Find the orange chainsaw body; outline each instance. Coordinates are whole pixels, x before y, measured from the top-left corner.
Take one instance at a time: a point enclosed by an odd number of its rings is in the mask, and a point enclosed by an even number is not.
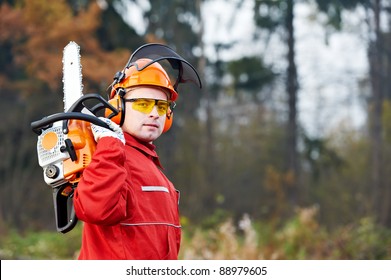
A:
[[[91,161],[92,157],[96,147],[96,143],[93,136],[91,129],[90,123],[85,121],[71,119],[68,124],[68,129],[67,138],[71,140],[74,150],[76,154],[76,160],[72,160],[71,158],[64,160],[63,165],[64,177],[68,182],[72,183],[76,183],[80,180],[83,170],[88,166]]]

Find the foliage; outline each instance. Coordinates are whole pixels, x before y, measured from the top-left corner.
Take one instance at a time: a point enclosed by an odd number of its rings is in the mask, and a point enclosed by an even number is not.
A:
[[[180,253],[180,259],[198,260],[224,260],[235,259],[239,260],[262,259],[270,260],[281,259],[293,260],[297,259],[316,260],[339,259],[372,260],[391,259],[391,230],[376,225],[372,218],[368,217],[362,219],[356,223],[344,225],[333,231],[328,230],[320,225],[317,216],[320,209],[316,206],[298,209],[293,217],[285,221],[279,226],[266,221],[252,220],[249,215],[245,215],[236,223],[232,218],[228,218],[218,223],[212,228],[205,228],[187,223],[185,226]],[[21,235],[14,231],[7,235],[0,237],[0,259],[73,259],[77,258],[81,237],[81,223],[74,230],[64,235],[59,233],[49,232],[27,232]]]
[[[43,220],[53,218],[52,212],[42,208],[42,205],[52,205],[50,189],[46,187],[42,179],[42,171],[37,164],[36,151],[36,136],[31,131],[29,124],[47,115],[62,111],[62,80],[61,73],[62,49],[71,39],[81,45],[83,72],[84,92],[100,92],[108,86],[115,71],[123,66],[129,54],[120,49],[115,52],[107,52],[101,48],[95,34],[100,23],[99,19],[102,12],[94,1],[76,13],[68,6],[65,0],[50,2],[39,0],[32,1],[19,1],[14,7],[6,3],[1,3],[0,10],[0,25],[2,31],[0,37],[0,80],[1,108],[4,113],[4,121],[0,126],[0,153],[2,160],[0,167],[1,184],[0,189],[1,208],[0,213],[1,219],[12,224],[21,230],[26,228],[44,228],[46,223],[36,223],[36,219],[30,217],[39,217]]]
[[[77,253],[81,245],[81,222],[74,229],[66,234],[56,233],[48,231],[28,231],[23,234],[20,234],[15,231],[11,231],[5,236],[0,236],[0,258],[3,259],[64,259],[73,259],[77,257]]]
[[[235,90],[241,89],[245,89],[257,92],[264,86],[272,82],[275,76],[269,67],[265,66],[263,61],[262,61],[257,57],[245,57],[239,60],[228,62],[228,72],[232,74],[234,80],[233,83]]]
[[[391,259],[391,233],[389,229],[382,228],[376,225],[372,218],[364,218],[356,224],[349,224],[332,231],[328,230],[320,225],[317,218],[319,208],[315,207],[297,209],[295,216],[287,220],[278,227],[271,223],[251,220],[248,215],[244,215],[236,225],[231,218],[221,223],[214,228],[209,230],[195,229],[192,233],[186,232],[181,251],[181,258],[186,259],[269,259],[308,259],[387,259]]]
[[[313,149],[311,159],[305,162],[311,171],[305,175],[309,187],[308,192],[308,196],[319,205],[321,209],[332,209],[335,211],[327,211],[325,210],[320,213],[320,218],[323,224],[333,227],[337,224],[345,224],[351,221],[356,221],[365,216],[371,215],[371,190],[366,188],[368,181],[367,172],[363,172],[368,164],[369,145],[362,136],[360,132],[354,131],[342,124],[337,129],[345,133],[330,132],[329,136],[324,138],[322,142],[317,144],[313,142],[309,151]]]
[[[286,5],[286,1],[282,0],[256,0],[254,8],[255,13],[254,15],[255,23],[260,27],[265,28],[271,31],[273,31],[278,28],[283,24],[283,14],[285,13]]]
[[[327,24],[337,29],[341,29],[342,21],[342,15],[344,10],[352,10],[360,5],[367,6],[371,5],[370,0],[342,0],[338,1],[320,0],[316,0],[317,5],[319,10],[327,14],[327,20],[328,20]]]
[[[371,181],[370,142],[366,131],[357,131],[350,126],[343,124],[321,137],[311,137],[303,131],[299,140],[301,168],[301,179],[296,207],[316,204],[319,208],[317,229],[322,233],[313,240],[314,247],[299,245],[310,239],[309,232],[299,231],[298,227],[303,223],[298,217],[294,218],[288,193],[295,178],[286,167],[287,138],[288,132],[284,124],[287,114],[284,87],[280,73],[264,62],[272,50],[257,50],[258,46],[267,44],[274,31],[280,32],[286,10],[286,1],[254,1],[255,21],[254,40],[258,40],[249,56],[226,61],[222,54],[228,53],[234,42],[219,43],[211,47],[216,53],[209,61],[202,52],[202,35],[200,31],[201,15],[196,5],[204,1],[150,1],[150,9],[144,9],[146,29],[145,34],[137,34],[118,13],[118,4],[131,1],[110,0],[106,8],[99,7],[98,1],[61,0],[57,1],[30,0],[26,1],[1,1],[0,8],[0,108],[4,115],[0,127],[0,233],[6,232],[8,227],[14,228],[12,243],[23,243],[16,236],[30,237],[34,231],[49,230],[54,222],[51,189],[45,185],[36,156],[36,138],[29,126],[30,122],[62,110],[61,57],[63,48],[71,39],[81,45],[84,91],[104,94],[116,71],[122,69],[132,50],[145,42],[163,42],[173,47],[198,69],[202,59],[207,59],[201,75],[204,87],[200,93],[193,87],[180,88],[180,96],[175,112],[174,127],[156,142],[165,172],[181,192],[180,206],[183,217],[203,227],[192,226],[197,235],[185,233],[184,248],[194,239],[202,240],[210,251],[220,251],[217,236],[232,243],[232,248],[225,252],[218,252],[219,256],[241,257],[246,253],[238,253],[245,238],[243,231],[234,226],[246,212],[258,222],[252,222],[259,248],[264,252],[256,257],[273,258],[313,258],[316,251],[322,257],[356,258],[361,254],[366,257],[375,258],[384,256],[384,252],[370,255],[371,250],[378,251],[377,236],[373,237],[366,248],[354,245],[352,239],[359,239],[352,230],[367,226],[366,231],[374,231],[379,218],[372,212],[374,187]],[[385,101],[383,118],[384,134],[384,175],[390,172],[390,105]],[[322,1],[321,11],[335,9],[338,17],[344,10],[369,1]],[[390,219],[389,210],[391,197],[389,188],[385,188],[382,214]],[[327,238],[333,239],[339,229],[341,239],[334,244],[325,242]],[[343,243],[343,255],[337,247],[328,253],[326,243],[332,247]],[[280,66],[285,58],[277,58],[273,63]],[[200,249],[195,246],[192,255],[197,256]],[[384,185],[389,186],[389,178],[384,176]],[[235,1],[238,9],[245,1]],[[220,233],[215,230],[220,227],[225,228]],[[223,236],[225,231],[231,235]]]

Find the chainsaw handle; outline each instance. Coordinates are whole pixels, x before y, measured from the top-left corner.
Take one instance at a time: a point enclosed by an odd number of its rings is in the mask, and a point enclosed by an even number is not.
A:
[[[78,221],[75,211],[73,202],[74,192],[78,184],[73,185],[65,184],[60,186],[53,189],[53,197],[55,217],[56,221],[56,225],[57,231],[65,234],[74,228]],[[65,195],[64,195],[65,192],[70,192]]]
[[[120,111],[103,98],[103,97],[96,93],[87,93],[89,94],[85,94],[78,99],[69,109],[67,112],[82,112],[83,108],[88,108],[94,115],[98,111],[104,108],[110,109],[116,116],[119,112]],[[98,103],[95,107],[91,108],[88,106],[86,106],[85,101],[89,101],[87,100],[94,100],[98,102]]]
[[[40,135],[42,131],[42,129],[52,124],[57,121],[74,119],[86,121],[105,128],[112,130],[109,126],[109,125],[97,117],[95,116],[77,112],[66,112],[62,113],[57,113],[46,117],[40,120],[32,122],[31,125],[32,131],[39,135]]]

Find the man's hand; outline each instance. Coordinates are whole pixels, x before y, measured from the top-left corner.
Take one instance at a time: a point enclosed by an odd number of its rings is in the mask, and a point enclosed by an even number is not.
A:
[[[125,140],[123,132],[120,126],[115,123],[109,119],[101,117],[98,119],[100,119],[108,125],[112,130],[93,124],[91,124],[92,133],[93,133],[95,141],[97,142],[103,137],[113,137],[118,139],[124,144],[125,144]]]

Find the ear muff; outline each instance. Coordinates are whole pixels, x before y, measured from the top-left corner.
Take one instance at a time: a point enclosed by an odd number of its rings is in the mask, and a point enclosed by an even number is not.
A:
[[[112,99],[108,100],[108,103],[118,110],[118,114],[117,114],[108,108],[105,109],[105,117],[110,119],[115,123],[121,126],[122,126],[123,123],[125,118],[125,105],[123,99],[123,95],[125,94],[125,90],[123,88],[119,88],[118,87],[117,92]]]
[[[173,122],[173,112],[171,108],[169,108],[167,113],[165,122],[164,127],[162,133],[164,133],[168,131],[171,127]]]

